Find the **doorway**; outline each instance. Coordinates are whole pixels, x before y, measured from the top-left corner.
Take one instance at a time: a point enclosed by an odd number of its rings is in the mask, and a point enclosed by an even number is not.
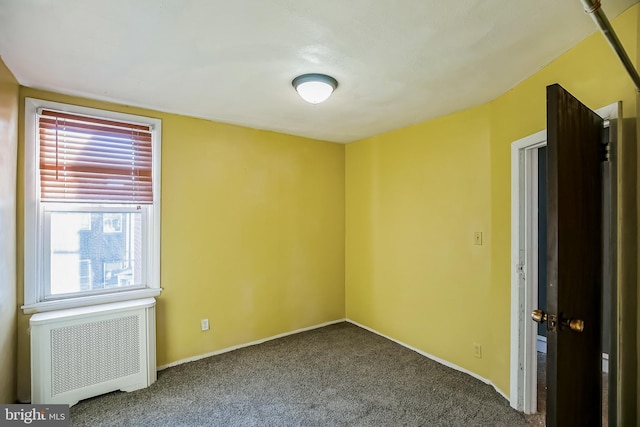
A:
[[[544,309],[546,285],[546,164],[546,131],[542,131],[512,143],[512,231],[511,358],[510,405],[527,414],[534,414],[544,410],[544,369],[546,358],[546,329],[532,322],[530,315],[533,309]],[[611,217],[615,206],[615,174],[610,161],[603,169],[604,190],[604,248],[603,331],[603,416],[604,424],[613,418],[607,416],[605,411],[611,398],[615,399],[615,381],[611,382],[607,374],[609,370],[608,357],[616,348],[616,335],[612,333],[611,320],[615,310],[612,306],[612,296],[617,290],[610,285],[615,282],[615,250],[610,250],[611,242],[615,241],[615,227],[612,228]],[[613,104],[596,112],[605,119],[605,126],[618,117],[618,104]],[[611,143],[615,142],[615,132],[611,132],[608,139]],[[613,396],[607,396],[609,389],[613,390]]]

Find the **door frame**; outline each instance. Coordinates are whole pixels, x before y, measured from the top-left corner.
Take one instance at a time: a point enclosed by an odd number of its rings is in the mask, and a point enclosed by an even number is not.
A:
[[[537,302],[537,286],[527,286],[537,275],[537,252],[530,249],[531,242],[537,241],[537,215],[532,214],[537,211],[537,198],[533,197],[537,192],[537,179],[532,178],[537,175],[537,149],[546,146],[546,129],[516,141],[511,144],[511,234],[512,238],[511,257],[511,343],[510,403],[513,408],[528,414],[536,412],[537,357],[533,357],[536,349],[537,331],[534,322],[530,321],[527,315],[534,309]],[[526,281],[527,276],[530,280]]]
[[[537,242],[537,196],[537,169],[537,149],[546,145],[547,138],[546,129],[511,143],[511,313],[510,401],[510,406],[527,414],[535,413],[537,408],[537,359],[536,354],[537,324],[530,319],[530,314],[537,302],[537,251],[532,249],[532,242]],[[619,103],[614,103],[594,111],[603,118],[610,121],[617,119],[619,114]],[[614,249],[612,255],[612,289],[614,302],[620,284],[615,272],[616,254]],[[611,356],[615,356],[618,338],[616,334],[611,334]],[[616,375],[609,375],[610,389],[617,390]],[[616,174],[614,169],[612,176],[612,197],[615,197]],[[616,136],[615,126],[610,126],[610,138],[614,144]],[[612,302],[611,311],[612,319],[616,319],[617,307]],[[615,166],[617,150],[612,149],[610,160]],[[612,233],[616,234],[616,227],[611,227]],[[613,199],[612,206],[617,203]]]

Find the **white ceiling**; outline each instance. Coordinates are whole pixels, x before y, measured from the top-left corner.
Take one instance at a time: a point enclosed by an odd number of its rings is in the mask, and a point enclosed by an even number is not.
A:
[[[0,56],[22,85],[54,91],[330,141],[349,142],[413,124],[490,101],[529,76],[596,30],[591,18],[584,13],[580,0],[238,0],[0,0]],[[306,104],[291,87],[291,80],[298,75],[312,72],[329,74],[338,80],[340,86],[327,102],[317,105]],[[638,0],[603,0],[603,9],[611,20]]]

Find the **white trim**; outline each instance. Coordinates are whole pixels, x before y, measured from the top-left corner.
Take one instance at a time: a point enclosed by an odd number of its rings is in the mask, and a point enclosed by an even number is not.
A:
[[[39,287],[43,281],[41,277],[43,271],[29,266],[42,265],[36,245],[38,231],[43,230],[43,225],[37,221],[41,216],[37,214],[37,202],[36,197],[38,190],[37,167],[37,151],[36,144],[33,139],[37,131],[35,110],[36,112],[39,105],[32,98],[25,98],[25,131],[24,138],[25,142],[24,169],[24,281],[24,304],[28,306],[36,303],[38,296],[45,293]]]
[[[75,308],[80,307],[94,306],[111,303],[148,298],[155,298],[161,294],[162,289],[148,289],[129,290],[115,293],[78,297],[67,299],[63,299],[48,301],[30,305],[22,305],[23,314],[29,314]]]
[[[55,102],[27,97],[25,101],[25,136],[24,187],[24,304],[21,308],[25,314],[90,305],[157,296],[161,294],[160,271],[161,159],[161,146],[162,124],[160,119]],[[143,238],[147,245],[144,251],[146,258],[146,288],[98,295],[91,295],[43,302],[45,268],[40,268],[46,260],[43,254],[44,213],[39,201],[37,126],[36,114],[42,107],[56,110],[130,122],[147,124],[151,126],[153,142],[153,189],[154,203],[144,210],[146,222]]]
[[[474,378],[479,380],[486,384],[490,385],[501,395],[509,401],[509,397],[491,381],[475,373],[450,362],[446,360],[430,354],[409,345],[403,342],[381,333],[373,329],[358,323],[350,319],[346,319],[346,321],[366,330],[369,331],[396,343],[436,362],[453,369],[471,376]]]
[[[36,326],[40,324],[59,322],[62,319],[73,316],[74,318],[81,319],[93,317],[105,313],[118,313],[124,311],[129,311],[138,308],[150,308],[156,306],[156,300],[153,298],[141,298],[143,299],[130,300],[122,302],[81,307],[65,310],[56,310],[55,312],[43,313],[39,313],[31,317],[29,320],[30,327]]]
[[[537,361],[530,349],[534,346],[533,325],[528,322],[527,311],[530,313],[533,296],[527,294],[526,280],[531,267],[530,262],[526,257],[526,240],[519,237],[529,234],[526,229],[526,207],[531,203],[524,198],[527,194],[524,177],[532,163],[525,154],[546,145],[546,130],[544,130],[511,143],[511,163],[512,167],[511,182],[511,285],[511,336],[510,405],[517,410],[532,413],[536,411],[535,404],[535,392],[533,398],[533,407],[530,393],[524,393],[525,388],[530,389],[532,377],[530,368],[535,368]],[[521,329],[531,329],[531,332],[521,337],[520,333]],[[523,356],[531,352],[528,358]]]
[[[195,361],[229,352],[240,349],[260,344],[277,339],[320,328],[348,321],[344,318],[308,327],[303,328],[269,337],[238,345],[229,347],[204,354],[182,359],[176,361],[156,367],[158,371],[183,364]]]
[[[545,146],[546,141],[534,147],[525,149],[525,200],[524,212],[525,218],[525,248],[538,248],[538,201],[539,197],[538,188],[539,175],[538,170],[538,151],[540,147]],[[537,324],[532,322],[525,316],[526,328],[524,346],[525,373],[526,377],[524,384],[527,390],[524,396],[524,413],[533,413],[537,411],[537,328]],[[525,266],[524,270],[525,286],[525,313],[529,313],[540,307],[538,296],[539,279],[538,274],[538,250],[525,250]]]

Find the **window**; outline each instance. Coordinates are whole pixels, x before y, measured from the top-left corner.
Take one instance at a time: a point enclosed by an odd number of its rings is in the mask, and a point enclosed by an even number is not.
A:
[[[24,277],[25,297],[24,312],[30,313],[159,295],[160,155],[161,120],[86,108],[27,98],[25,116],[25,273]]]

